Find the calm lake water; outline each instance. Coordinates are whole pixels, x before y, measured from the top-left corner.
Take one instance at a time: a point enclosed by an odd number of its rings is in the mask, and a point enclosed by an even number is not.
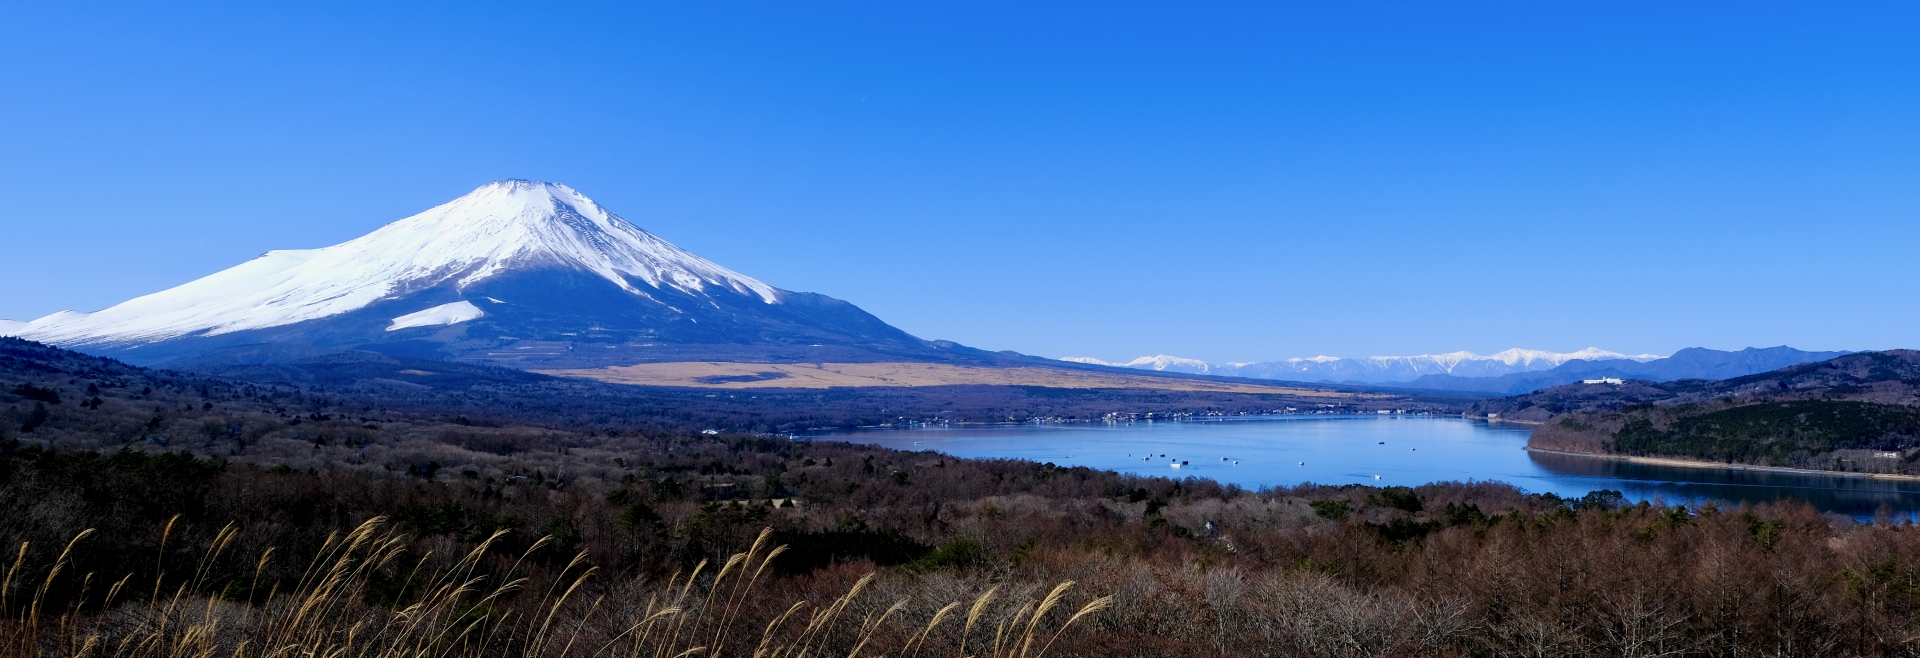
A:
[[[1276,416],[1153,422],[941,427],[820,432],[799,437],[873,444],[901,450],[930,450],[967,458],[1012,458],[1152,476],[1201,477],[1251,488],[1318,484],[1416,485],[1439,481],[1502,481],[1532,492],[1575,497],[1600,489],[1618,490],[1634,501],[1655,499],[1695,506],[1707,501],[1771,501],[1791,498],[1809,501],[1821,509],[1869,519],[1883,503],[1910,519],[1920,512],[1920,482],[1790,473],[1670,467],[1524,451],[1529,428],[1444,417],[1394,416]],[[1178,470],[1169,466],[1174,460],[1188,462]]]

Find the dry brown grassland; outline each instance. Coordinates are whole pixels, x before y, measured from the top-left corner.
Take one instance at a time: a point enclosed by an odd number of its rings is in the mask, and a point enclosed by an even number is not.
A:
[[[57,610],[48,605],[48,593],[77,575],[65,572],[72,553],[93,531],[74,537],[44,574],[22,574],[30,546],[22,544],[0,587],[0,656],[20,658],[52,656],[115,658],[376,658],[534,656],[638,657],[733,656],[765,657],[927,655],[1039,658],[1075,623],[1112,605],[1112,596],[1096,598],[1072,610],[1063,605],[1074,582],[1061,582],[1039,599],[1018,600],[1009,617],[997,588],[941,606],[922,626],[900,628],[899,618],[911,601],[902,599],[879,611],[854,606],[874,580],[871,572],[820,605],[797,600],[766,621],[766,594],[759,590],[784,546],[769,546],[770,529],[762,532],[750,549],[714,566],[704,562],[661,583],[640,578],[592,589],[584,585],[601,576],[579,553],[548,582],[534,582],[518,572],[531,555],[552,543],[545,537],[516,557],[489,553],[506,531],[497,532],[447,565],[429,570],[432,554],[410,557],[408,538],[377,517],[348,532],[331,534],[297,582],[284,591],[253,592],[275,551],[259,554],[248,591],[235,601],[236,583],[213,582],[210,569],[240,534],[231,525],[217,533],[193,575],[168,589],[164,574],[152,583],[132,582],[133,574],[108,582],[106,574],[81,574],[81,594]],[[410,595],[383,606],[369,604],[385,571],[405,572],[400,590]]]
[[[867,387],[909,387],[971,385],[1037,386],[1074,389],[1112,388],[1271,394],[1343,399],[1370,397],[1360,394],[1304,388],[1033,367],[992,368],[930,363],[859,363],[773,364],[705,362],[667,362],[585,369],[535,371],[543,374],[591,379],[611,383],[729,389]]]

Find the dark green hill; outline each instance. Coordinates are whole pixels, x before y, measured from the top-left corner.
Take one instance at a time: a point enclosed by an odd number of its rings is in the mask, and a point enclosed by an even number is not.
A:
[[[1619,384],[1569,384],[1527,394],[1476,403],[1469,414],[1539,424],[1528,444],[1534,448],[1597,454],[1679,458],[1738,464],[1860,472],[1920,474],[1920,351],[1896,350],[1853,354],[1826,361],[1718,381],[1686,380],[1660,383],[1630,380]]]

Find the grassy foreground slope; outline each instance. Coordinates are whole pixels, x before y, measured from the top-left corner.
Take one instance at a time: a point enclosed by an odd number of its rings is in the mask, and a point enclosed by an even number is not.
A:
[[[1531,447],[1584,453],[1692,459],[1720,463],[1870,473],[1920,475],[1920,352],[1896,350],[1853,354],[1826,361],[1720,381],[1686,380],[1663,383],[1629,381],[1621,385],[1577,384],[1476,404],[1470,413],[1497,414],[1503,419],[1539,423],[1529,443]]]
[[[395,382],[346,384],[316,368],[305,382],[273,384],[133,368],[38,346],[14,344],[0,358],[1,408],[22,422],[0,430],[0,544],[12,559],[0,584],[0,657],[442,656],[492,658],[711,655],[1278,656],[1909,655],[1920,632],[1920,531],[1888,523],[1861,525],[1798,505],[1698,509],[1622,503],[1606,491],[1571,502],[1494,483],[1439,483],[1419,487],[1301,486],[1258,491],[1025,462],[980,460],[727,432],[711,436],[680,425],[532,396],[552,382],[487,371],[402,375],[388,363],[338,365]],[[471,381],[459,387],[415,383],[457,375]]]

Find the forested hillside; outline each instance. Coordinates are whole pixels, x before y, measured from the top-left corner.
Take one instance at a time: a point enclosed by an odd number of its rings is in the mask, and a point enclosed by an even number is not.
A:
[[[1899,350],[1852,354],[1827,361],[1719,381],[1689,380],[1661,383],[1630,381],[1620,384],[1574,384],[1513,397],[1476,403],[1469,413],[1538,424],[1528,445],[1536,448],[1598,454],[1680,458],[1736,464],[1890,474],[1920,474],[1920,352]]]

